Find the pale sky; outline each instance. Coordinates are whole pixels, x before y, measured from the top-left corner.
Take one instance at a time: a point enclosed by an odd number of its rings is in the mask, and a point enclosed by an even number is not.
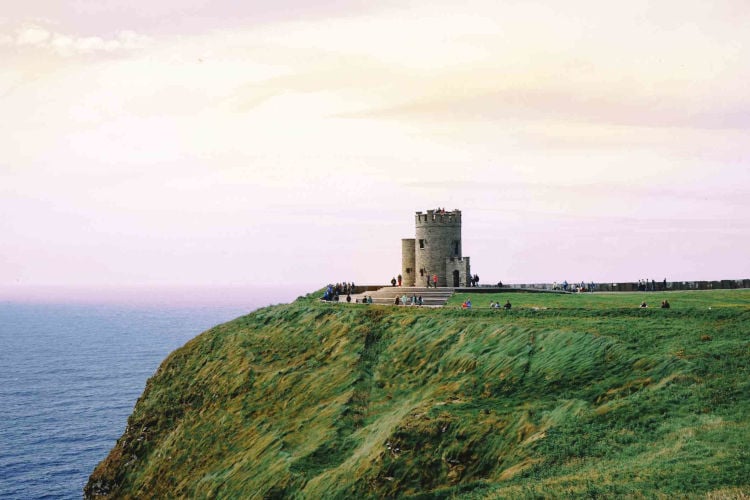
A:
[[[414,211],[437,207],[463,211],[463,249],[483,282],[517,282],[721,279],[750,278],[750,4],[746,0],[704,1],[483,1],[315,2],[296,0],[249,2],[194,0],[28,0],[2,6],[0,21],[0,299],[32,287],[246,286],[290,283],[313,287],[330,282],[385,283],[400,270],[400,238],[414,237]]]

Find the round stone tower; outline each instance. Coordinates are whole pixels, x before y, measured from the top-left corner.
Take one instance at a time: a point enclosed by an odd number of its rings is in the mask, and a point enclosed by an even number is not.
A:
[[[415,262],[415,238],[409,239],[402,239],[402,270],[401,272],[403,280],[403,286],[413,287],[415,284],[416,267]]]
[[[438,274],[438,286],[448,286],[449,280],[447,275],[446,262],[451,258],[460,260],[462,256],[461,243],[461,214],[460,210],[444,211],[428,210],[426,214],[421,212],[416,212],[415,218],[416,226],[415,251],[415,275],[417,285],[424,286],[426,282],[425,277]]]

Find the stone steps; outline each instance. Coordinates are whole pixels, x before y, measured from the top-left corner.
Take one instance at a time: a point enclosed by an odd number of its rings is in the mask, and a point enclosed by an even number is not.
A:
[[[454,293],[454,289],[449,287],[436,288],[416,287],[384,287],[374,291],[352,295],[352,302],[361,301],[366,296],[371,296],[373,300],[373,304],[381,304],[394,305],[396,297],[401,297],[405,294],[409,299],[414,295],[423,297],[423,305],[430,306],[443,306]]]

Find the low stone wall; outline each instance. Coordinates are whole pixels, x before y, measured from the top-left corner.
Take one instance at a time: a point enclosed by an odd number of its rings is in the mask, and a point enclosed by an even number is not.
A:
[[[386,287],[391,287],[390,283],[382,285],[355,285],[352,294],[358,294],[375,291],[381,288]]]
[[[734,280],[704,281],[683,281],[667,282],[665,287],[663,281],[653,284],[655,290],[651,289],[653,283],[649,282],[647,291],[701,290],[750,288],[750,279],[736,279]],[[562,291],[562,285],[558,284],[559,289],[555,289],[553,283],[534,283],[532,284],[505,284],[501,287],[494,285],[484,284],[477,287],[462,287],[454,289],[458,292],[487,293],[494,293],[505,290],[522,291]],[[595,283],[595,292],[632,292],[639,291],[639,282],[619,282],[617,283]],[[384,287],[390,287],[390,283],[381,285],[358,285],[354,287],[353,293],[362,293],[374,291]],[[568,285],[568,291],[576,291],[576,284],[572,283]],[[586,283],[586,292],[590,284]]]
[[[750,279],[736,279],[732,280],[706,281],[678,281],[670,282],[658,281],[653,284],[650,280],[645,291],[695,290],[727,289],[750,288]],[[620,292],[626,292],[639,291],[639,282],[619,282],[617,283],[595,283],[595,291]],[[534,284],[504,284],[503,287],[536,290],[553,290],[555,286],[551,283],[536,283]],[[568,291],[575,291],[577,285],[571,282],[568,287]],[[589,283],[585,283],[586,289],[589,287]],[[558,287],[563,287],[559,283]]]

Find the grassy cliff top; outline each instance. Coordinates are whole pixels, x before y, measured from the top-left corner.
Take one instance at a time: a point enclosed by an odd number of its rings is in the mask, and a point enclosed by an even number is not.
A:
[[[205,332],[170,355],[148,383],[115,447],[93,473],[85,491],[87,496],[139,497],[376,498],[395,496],[422,498],[490,498],[599,496],[744,498],[750,491],[750,290],[733,291],[559,295],[529,294],[473,295],[473,310],[456,308],[468,295],[456,295],[444,309],[320,303],[312,295],[288,305],[265,308]],[[475,308],[508,299],[514,304],[510,311]],[[657,308],[665,297],[673,304],[670,310]],[[636,307],[646,299],[649,309]]]

